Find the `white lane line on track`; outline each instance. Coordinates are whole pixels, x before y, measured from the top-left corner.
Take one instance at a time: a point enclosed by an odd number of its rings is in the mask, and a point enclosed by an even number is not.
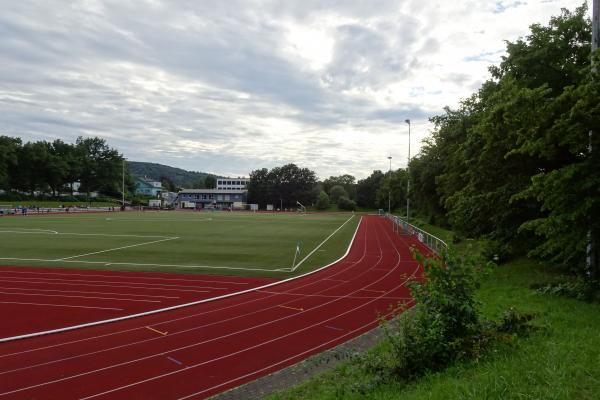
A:
[[[260,291],[260,293],[263,293],[279,295],[286,295],[304,297],[309,297],[332,298],[338,298],[359,299],[363,299],[382,298],[379,296],[357,296],[335,295],[312,294],[294,293],[281,292],[267,291]],[[412,299],[409,297],[387,296],[386,295],[385,299],[408,300]]]
[[[75,378],[97,372],[136,362],[145,360],[176,351],[187,349],[198,345],[203,344],[227,337],[232,336],[236,334],[242,333],[259,327],[268,325],[278,321],[286,319],[302,314],[303,313],[298,313],[289,316],[274,320],[239,331],[227,335],[223,335],[220,337],[211,339],[201,342],[174,349],[157,354],[140,358],[136,360],[132,360],[125,362],[106,367],[91,371],[60,379],[40,384],[35,385],[30,387],[18,389],[17,391],[20,391],[62,381]],[[323,322],[327,322],[338,317],[340,315],[344,315],[359,308],[372,303],[377,300],[381,299],[382,295],[374,300],[372,300],[360,306],[350,310],[343,314],[340,314],[325,321],[321,321],[318,325]],[[388,292],[389,293],[401,287],[417,273],[419,267],[417,264],[417,268],[413,272],[410,277],[401,283],[396,287]],[[386,274],[378,279],[378,281],[382,280],[400,265],[401,258],[399,253],[396,248],[396,252],[398,256],[398,260],[395,267],[390,271]],[[325,306],[339,300],[340,299],[338,299],[331,301],[312,308],[311,310]],[[364,256],[355,263],[358,264],[364,257]],[[231,354],[219,358],[219,359],[231,356]],[[381,258],[375,265],[376,266],[381,262]],[[125,347],[128,345],[117,346],[120,347]],[[9,393],[3,393],[6,394],[14,393],[14,391]],[[377,237],[378,244],[379,242],[378,235]],[[356,290],[354,293],[358,292],[360,290]],[[163,376],[152,378],[153,379],[158,378]],[[270,341],[265,343],[273,342],[273,340]],[[299,331],[301,331],[309,328],[306,328]],[[132,386],[131,384],[126,387]],[[96,395],[90,397],[94,397],[98,395]],[[26,368],[20,368],[23,369],[28,369]],[[239,352],[246,351],[243,350]],[[166,376],[171,374],[166,374]],[[149,381],[146,380],[142,382]],[[137,384],[141,382],[135,383]]]
[[[126,287],[128,286],[115,286],[117,285],[129,284],[140,285],[147,285],[145,286],[139,286],[149,289],[153,289],[160,287],[175,288],[172,290],[187,289],[229,289],[225,287],[202,286],[190,285],[183,285],[169,284],[153,283],[139,282],[141,283],[131,282],[121,282],[97,280],[77,279],[42,278],[32,277],[0,277],[0,282],[3,279],[11,279],[5,282],[23,282],[42,283],[46,282],[59,284],[79,282],[84,283],[108,283],[114,285],[114,287]]]
[[[4,281],[0,280],[0,282],[9,283],[17,282],[18,283],[28,283],[54,285],[59,285],[74,286],[81,287],[79,286],[102,287],[108,287],[115,288],[115,285],[105,284],[96,284],[74,283],[69,283],[63,282],[59,283],[53,282],[36,282],[15,280],[9,281]],[[205,293],[209,293],[211,290],[198,290],[175,288],[151,287],[140,286],[136,286],[120,285],[117,287],[121,288],[140,289],[160,291],[169,291],[186,292]]]
[[[51,361],[43,363],[1,372],[0,375],[31,369],[35,367],[48,365],[92,355],[128,347],[135,345],[162,339],[164,337],[156,337],[113,347],[105,349]],[[214,322],[172,333],[169,338],[174,336],[220,324],[263,312],[269,310],[276,309],[279,305],[274,305],[267,308],[254,311],[241,315],[237,315],[234,317]],[[225,309],[238,307],[239,303],[231,306],[207,312],[199,313],[195,315],[182,317],[161,322],[155,323],[154,326],[158,326],[194,317],[200,315],[208,314],[221,311]],[[99,338],[132,331],[137,330],[146,329],[143,326],[119,332],[98,336]],[[16,353],[7,354],[0,357],[4,357],[18,355],[31,352],[33,350],[27,350]],[[349,269],[343,269],[336,272],[331,276],[336,276],[347,271]],[[363,261],[364,256],[362,256],[351,264],[356,265]],[[319,283],[315,281],[300,286],[299,288],[310,286]],[[45,346],[43,349],[58,347],[59,345]],[[354,242],[354,238],[358,232],[359,223],[355,232],[352,242]],[[355,279],[359,279],[365,272],[361,274],[355,275]],[[83,339],[72,342],[75,343],[80,342],[87,339]],[[287,304],[294,302],[295,300],[282,303]],[[290,317],[283,317],[278,320],[282,320]],[[276,297],[276,295],[266,297],[271,298]],[[366,242],[366,228],[364,233]],[[256,299],[255,301],[259,301],[262,299]],[[304,275],[310,275],[310,273]]]
[[[353,330],[343,335],[322,343],[319,345],[287,358],[276,363],[271,364],[258,370],[252,371],[252,372],[211,387],[179,398],[176,400],[185,400],[201,394],[233,383],[254,375],[258,375],[275,367],[286,364],[295,359],[302,360],[306,354],[307,356],[318,349],[326,349],[330,343],[338,342],[339,340],[349,336],[349,339],[353,337],[355,333],[363,331],[368,327],[373,326],[377,322],[371,322]],[[391,315],[391,313],[386,313],[384,317]]]
[[[169,241],[178,239],[178,237],[171,237],[169,238],[163,239],[136,244],[130,245],[109,249],[93,252],[72,256],[57,259],[54,261],[64,261],[87,256],[92,255],[115,251],[130,248],[148,245],[151,244]]]
[[[314,327],[333,320],[339,317],[350,313],[376,301],[372,300],[366,303],[340,314],[338,314],[328,319],[301,329],[274,338],[246,348],[238,351],[221,356],[205,361],[190,365],[182,369],[166,373],[119,387],[89,396],[81,398],[80,400],[86,400],[108,394],[169,376],[191,369],[240,354],[253,349],[258,348],[263,346],[285,338],[294,334],[302,332]],[[392,243],[398,255],[398,261],[390,273],[397,268],[401,262],[400,254]],[[182,349],[175,349],[168,351],[163,351],[160,355],[165,355]],[[184,399],[212,389],[210,388],[182,398]],[[211,341],[220,339],[224,337],[231,336],[231,334],[222,336]],[[414,276],[420,267],[417,264],[417,268],[412,275]],[[198,345],[195,344],[184,347],[185,349]],[[398,289],[400,285],[388,292]],[[313,310],[322,306],[322,305],[310,309]],[[133,361],[122,363],[127,365]],[[302,312],[294,315],[295,316],[302,314]],[[147,357],[152,358],[158,355]],[[390,274],[388,272],[384,277]]]
[[[166,264],[146,263],[124,262],[100,261],[89,261],[77,260],[55,259],[24,258],[7,257],[5,258],[0,258],[0,260],[15,261],[30,261],[60,263],[71,263],[95,265],[108,265],[127,266],[150,267],[166,267],[188,269],[215,269],[234,270],[255,271],[278,272],[290,272],[289,268],[270,269],[260,268],[237,267],[219,266],[197,265]]]
[[[0,279],[3,274],[10,273],[21,274],[44,275],[71,276],[97,277],[121,279],[139,279],[150,280],[173,281],[183,281],[189,283],[197,282],[210,283],[230,284],[237,285],[248,285],[248,282],[221,281],[219,280],[203,280],[188,278],[190,279],[182,278],[171,278],[139,276],[135,276],[123,273],[118,275],[102,274],[95,274],[67,273],[45,272],[19,271],[2,269],[0,265]]]
[[[273,286],[282,284],[314,274],[331,266],[338,263],[343,264],[347,262],[342,261],[349,253],[351,249],[358,231],[361,225],[362,216],[358,223],[353,236],[348,246],[345,254],[333,262],[315,270],[293,277],[260,286],[206,299],[168,307],[161,309],[120,317],[99,321],[93,323],[83,324],[47,331],[44,331],[23,335],[5,338],[0,338],[0,343],[15,340],[62,332],[88,327],[135,318],[143,316],[151,315],[204,303],[226,298],[232,297]]]
[[[155,300],[133,299],[123,298],[105,297],[91,296],[71,295],[49,294],[24,293],[14,292],[8,292],[0,291],[0,294],[15,295],[27,296],[50,297],[78,298],[90,299],[107,300],[131,301],[134,302],[142,302],[161,303],[161,300]]]
[[[118,308],[99,307],[85,306],[68,305],[54,304],[34,303],[28,302],[14,302],[0,301],[0,304],[12,304],[23,305],[46,306],[60,307],[75,308],[93,309],[112,310],[116,310],[121,311],[124,309]]]
[[[0,287],[0,290],[26,290],[30,292],[48,292],[71,293],[90,294],[113,295],[125,295],[133,297],[159,298],[170,299],[179,299],[179,296],[172,296],[150,295],[137,294],[125,293],[103,292],[87,291],[76,291],[49,289],[30,288],[16,287]]]

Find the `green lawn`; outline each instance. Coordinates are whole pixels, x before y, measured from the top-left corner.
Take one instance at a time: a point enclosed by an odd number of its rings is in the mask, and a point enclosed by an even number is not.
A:
[[[427,376],[408,384],[395,383],[372,387],[366,393],[342,394],[340,388],[349,387],[352,383],[350,375],[345,372],[355,368],[353,364],[347,363],[296,388],[271,397],[269,399],[392,399],[415,400],[480,399],[575,399],[579,400],[600,398],[600,305],[586,303],[570,299],[539,294],[530,288],[531,284],[550,280],[552,275],[547,269],[528,259],[520,259],[497,268],[485,281],[478,294],[485,315],[491,318],[498,318],[503,311],[514,305],[521,312],[536,314],[535,325],[541,328],[529,337],[519,339],[516,346],[499,346],[489,352],[479,361],[458,364],[442,372]],[[386,350],[381,344],[372,351],[379,352]]]
[[[84,268],[226,274],[283,278],[307,272],[335,260],[344,254],[361,218],[350,214],[266,214],[211,212],[200,213],[186,212],[128,212],[126,213],[0,217],[0,242],[2,247],[0,265],[21,265]],[[293,272],[289,271],[293,261],[297,243],[302,245],[297,261],[301,260],[339,228],[339,230]]]

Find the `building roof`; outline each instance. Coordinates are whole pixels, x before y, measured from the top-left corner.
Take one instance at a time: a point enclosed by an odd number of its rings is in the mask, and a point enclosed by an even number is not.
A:
[[[236,190],[216,189],[183,189],[178,193],[181,194],[246,194],[248,190]]]

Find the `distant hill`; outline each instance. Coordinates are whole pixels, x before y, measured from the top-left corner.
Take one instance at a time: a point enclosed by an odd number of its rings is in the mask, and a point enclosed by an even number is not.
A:
[[[129,170],[134,177],[147,177],[154,180],[159,181],[161,177],[166,177],[173,181],[176,186],[183,188],[191,188],[197,186],[209,174],[204,172],[199,172],[189,171],[182,169],[155,163],[128,161],[127,162]]]

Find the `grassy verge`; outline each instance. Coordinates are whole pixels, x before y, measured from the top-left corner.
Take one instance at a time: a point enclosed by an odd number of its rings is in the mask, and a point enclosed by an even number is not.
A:
[[[298,387],[270,397],[270,399],[334,399],[338,398],[367,399],[440,399],[597,399],[600,392],[600,306],[560,297],[541,295],[529,288],[531,284],[549,280],[550,271],[530,259],[521,259],[500,266],[487,277],[478,293],[484,315],[491,318],[497,319],[503,311],[514,305],[521,312],[536,314],[535,325],[541,328],[528,337],[517,340],[515,345],[496,345],[479,360],[457,364],[442,372],[429,375],[410,383],[391,382],[383,385],[374,385],[368,392],[340,395],[342,388],[352,386],[358,367],[351,362],[307,382]],[[381,344],[371,351],[376,352],[386,352],[385,344]]]

